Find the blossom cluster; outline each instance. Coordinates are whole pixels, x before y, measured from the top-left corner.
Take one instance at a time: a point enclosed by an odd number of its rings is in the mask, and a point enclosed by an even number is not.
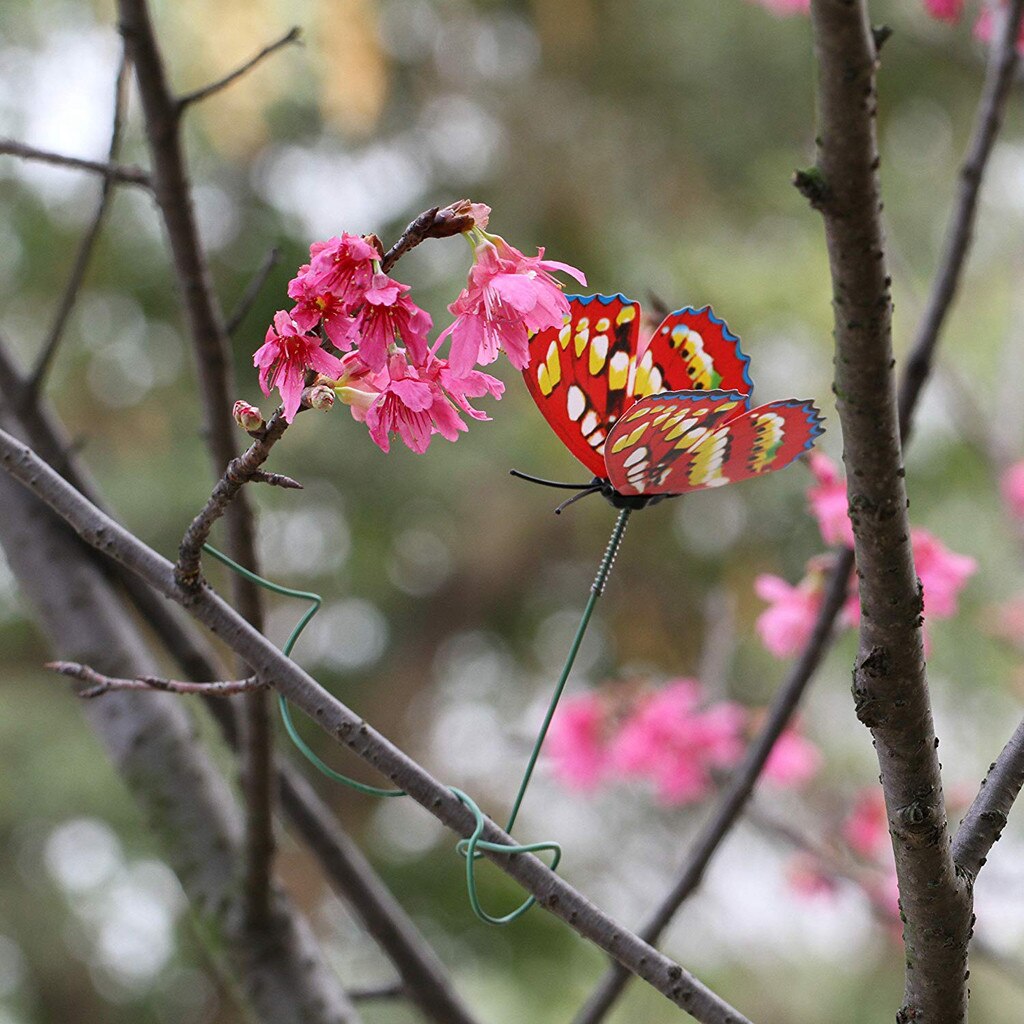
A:
[[[766,648],[777,657],[784,658],[798,653],[809,640],[822,603],[829,558],[818,556],[809,561],[803,579],[794,586],[776,575],[762,574],[755,580],[755,593],[769,605],[757,619],[756,628]],[[934,534],[922,528],[912,528],[911,538],[915,567],[922,585],[925,616],[932,620],[949,618],[956,615],[959,593],[978,567],[973,558],[951,551]],[[818,523],[823,540],[828,545],[853,546],[853,531],[847,512],[846,485],[833,463],[821,452],[811,452],[809,462],[815,481],[808,491],[809,507]],[[859,623],[860,607],[855,584],[846,601],[841,620],[845,626],[854,627]]]
[[[742,755],[754,718],[748,709],[732,701],[707,702],[699,681],[683,678],[672,680],[660,688],[644,687],[624,695],[621,687],[610,686],[566,699],[553,720],[546,747],[556,776],[566,785],[581,791],[592,791],[615,779],[642,779],[651,785],[659,802],[672,807],[698,802],[714,790],[715,772],[733,767]],[[817,748],[796,730],[789,730],[780,737],[765,767],[763,779],[780,786],[800,786],[819,771],[823,759]]]
[[[465,201],[448,208],[462,218],[475,255],[466,286],[449,308],[455,320],[431,343],[432,317],[412,300],[409,287],[382,270],[382,255],[375,238],[347,234],[312,243],[309,260],[287,286],[293,308],[277,312],[254,361],[264,395],[278,388],[286,421],[291,422],[301,406],[304,390],[310,381],[328,382],[356,420],[365,423],[374,442],[387,453],[394,433],[414,452],[423,453],[435,434],[453,442],[466,427],[463,414],[475,419],[489,419],[468,400],[488,395],[499,399],[505,387],[499,380],[475,368],[493,362],[503,350],[518,370],[528,366],[528,333],[561,324],[570,307],[553,272],[565,272],[586,285],[584,274],[569,265],[544,259],[544,249],[531,258],[486,229],[490,212],[486,206]],[[444,339],[451,338],[448,359],[437,354]]]
[[[924,9],[932,18],[949,23],[957,23],[964,14],[965,0],[923,0]],[[809,12],[811,0],[752,0],[776,15],[781,17]],[[973,31],[974,37],[987,44],[991,40],[993,29],[993,9],[987,4],[983,4],[974,22]],[[1022,26],[1018,40],[1018,50],[1024,54],[1024,24]]]

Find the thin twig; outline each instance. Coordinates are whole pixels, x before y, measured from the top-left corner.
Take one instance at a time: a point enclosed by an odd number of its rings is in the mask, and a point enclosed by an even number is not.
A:
[[[911,426],[905,411],[912,407],[929,373],[934,349],[957,292],[971,244],[981,186],[990,155],[1002,124],[1007,101],[1019,61],[1017,43],[1024,6],[1024,0],[1013,0],[1006,9],[1001,31],[992,45],[970,142],[958,176],[958,192],[947,229],[942,253],[924,313],[918,327],[911,355],[907,361],[899,392],[901,436],[906,440]]]
[[[443,208],[435,207],[421,213],[408,225],[399,238],[381,257],[381,268],[385,273],[389,272],[401,257],[429,238],[445,238],[467,231],[473,226],[474,222],[470,209],[471,203],[467,200],[461,200]]]
[[[121,183],[136,185],[150,189],[154,186],[151,176],[141,168],[109,162],[103,162],[70,156],[37,148],[6,138],[0,138],[0,155],[9,155],[28,160],[92,172]]]
[[[971,924],[970,895],[958,877],[952,860],[922,642],[922,599],[911,547],[891,334],[891,281],[887,273],[880,210],[879,161],[875,129],[877,50],[864,0],[811,0],[811,19],[818,66],[818,165],[798,177],[798,184],[823,217],[832,281],[836,355],[835,390],[842,433],[862,611],[853,686],[856,714],[873,736],[892,837],[908,957],[901,1020],[932,1019],[950,1024],[967,1021],[966,963]]]
[[[987,774],[976,797],[964,817],[953,838],[953,858],[958,868],[974,878],[984,864],[993,844],[999,839],[1011,808],[1024,785],[1024,720],[1018,726]]]
[[[232,72],[220,79],[201,88],[180,96],[177,101],[179,109],[183,110],[190,105],[205,99],[235,82],[273,53],[286,46],[300,41],[301,29],[295,25],[282,37],[266,46],[255,55]]]
[[[77,696],[88,699],[94,698],[113,691],[160,691],[186,695],[198,695],[206,697],[225,697],[268,688],[268,684],[253,676],[240,680],[222,680],[210,682],[189,682],[148,675],[135,678],[115,678],[100,673],[88,666],[76,662],[56,661],[44,664],[46,668],[89,684],[89,688],[77,691]]]
[[[38,393],[64,334],[65,328],[80,291],[113,194],[115,181],[111,176],[103,177],[99,199],[91,222],[80,244],[73,267],[48,335],[41,348],[29,385],[33,394]],[[126,54],[122,54],[115,82],[113,116],[107,162],[114,163],[120,148],[127,103],[130,70]]]
[[[177,584],[173,565],[91,504],[22,443],[0,429],[0,466],[50,506],[83,540],[136,573],[151,586],[186,609],[216,635],[262,678],[273,679],[275,688],[335,740],[342,743],[457,834],[467,838],[477,826],[473,815],[445,786],[312,679],[208,587],[184,592]],[[535,856],[527,854],[508,855],[488,850],[485,856],[537,898],[540,905],[644,979],[658,991],[703,1024],[745,1024],[747,1018],[676,963],[609,918]],[[486,818],[480,837],[499,846],[512,844],[512,838]]]
[[[281,251],[276,247],[272,247],[225,322],[225,328],[228,334],[233,336],[256,302],[262,289],[273,270],[279,261]]]

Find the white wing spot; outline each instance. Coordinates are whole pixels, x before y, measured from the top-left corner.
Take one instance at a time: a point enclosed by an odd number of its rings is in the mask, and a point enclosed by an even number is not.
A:
[[[567,412],[570,420],[574,422],[580,419],[586,408],[586,398],[582,390],[577,385],[572,385],[567,392]]]

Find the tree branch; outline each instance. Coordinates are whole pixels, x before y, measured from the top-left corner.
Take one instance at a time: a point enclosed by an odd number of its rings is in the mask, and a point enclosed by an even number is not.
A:
[[[335,816],[296,769],[284,761],[277,768],[281,807],[291,826],[307,843],[338,895],[348,904],[399,972],[408,998],[435,1024],[476,1024],[473,1018],[455,992],[438,957],[354,843],[339,826]],[[146,623],[152,628],[182,669],[197,679],[217,677],[219,669],[216,658],[173,613],[176,609],[152,591],[138,576],[81,543],[81,553],[91,555],[100,569],[115,576]],[[39,400],[21,401],[26,384],[0,339],[0,412],[19,407],[18,421],[38,451],[76,488],[88,496],[93,488],[49,411]],[[206,703],[230,745],[237,749],[240,741],[235,716],[225,703],[211,698]]]
[[[912,556],[891,343],[891,295],[884,254],[877,149],[874,126],[876,51],[864,0],[811,0],[811,15],[818,66],[819,165],[805,177],[815,182],[812,204],[822,212],[832,275],[836,349],[835,395],[843,434],[849,504],[860,584],[861,625],[853,688],[858,718],[871,729],[879,762],[897,868],[908,962],[900,1021],[923,1019],[953,1023],[966,1021],[966,965],[971,916],[969,892],[956,875],[951,854],[921,639],[921,594]]]
[[[245,927],[235,871],[243,840],[242,812],[227,781],[210,758],[182,703],[166,694],[116,693],[101,701],[83,703],[85,715],[140,808],[148,828],[183,887],[203,945],[247,1019],[257,1024],[358,1024],[359,1017],[318,948],[312,929],[280,889],[273,892],[275,927],[260,935]],[[155,667],[139,638],[138,628],[94,564],[82,557],[83,545],[44,507],[6,477],[0,480],[0,540],[28,601],[59,654],[92,662],[112,673],[143,675]]]
[[[326,732],[355,753],[461,837],[468,837],[476,827],[474,817],[451,791],[319,685],[256,630],[208,587],[184,593],[176,584],[174,566],[88,502],[27,448],[5,432],[0,430],[0,465],[58,513],[86,542],[139,575],[156,590],[183,606],[277,689]],[[632,971],[703,1024],[745,1024],[746,1018],[672,960],[614,922],[533,855],[488,852],[484,855],[536,897],[539,904]],[[481,838],[505,846],[513,840],[487,818]]]
[[[177,101],[180,112],[192,104],[203,100],[232,84],[276,51],[288,45],[300,42],[301,30],[298,26],[294,26],[282,37],[266,46],[246,62],[222,78],[206,86],[180,96]]]
[[[153,170],[153,190],[165,227],[195,355],[205,419],[206,437],[215,480],[236,454],[235,427],[231,411],[234,389],[229,339],[197,227],[180,131],[182,107],[171,91],[145,0],[118,0],[120,28],[136,72]],[[265,694],[253,692],[243,699],[243,788],[246,794],[247,836],[244,875],[251,923],[258,928],[270,924],[270,894],[273,853],[273,762],[272,733]],[[231,556],[254,571],[259,572],[251,507],[244,493],[226,511],[227,550]],[[258,629],[262,628],[262,603],[258,587],[236,573],[231,587],[238,610]]]
[[[999,839],[1013,804],[1024,785],[1024,721],[1022,721],[996,760],[991,766],[978,794],[965,815],[953,838],[953,858],[958,868],[974,879],[985,862],[992,845]]]
[[[0,155],[9,155],[28,160],[92,172],[117,182],[139,186],[150,189],[154,186],[150,175],[141,168],[114,163],[97,161],[60,154],[30,146],[7,138],[0,138]]]
[[[68,319],[76,302],[108,209],[114,188],[114,179],[108,175],[102,180],[100,196],[91,222],[80,244],[73,267],[49,332],[43,344],[30,380],[30,388],[33,394],[39,391],[62,339]],[[130,67],[124,53],[117,71],[108,163],[114,163],[120,148],[127,102]]]

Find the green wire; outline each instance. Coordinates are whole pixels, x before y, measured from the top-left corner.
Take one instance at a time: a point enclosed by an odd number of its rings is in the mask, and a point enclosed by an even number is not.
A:
[[[550,867],[553,872],[560,862],[562,851],[560,844],[554,841],[520,845],[505,845],[480,839],[487,820],[478,806],[465,792],[453,787],[448,788],[475,816],[475,828],[470,837],[459,842],[455,849],[466,858],[466,875],[467,893],[471,908],[477,917],[486,923],[499,926],[510,924],[528,911],[536,902],[536,897],[531,896],[513,911],[500,917],[495,917],[484,910],[478,899],[475,874],[475,863],[482,855],[480,851],[484,850],[507,854],[534,853],[550,851],[553,855]]]
[[[598,598],[602,594],[620,545],[631,512],[630,508],[622,508],[620,512],[593,583],[590,590],[590,594],[540,730],[536,739],[505,830],[511,834],[552,720],[580,648]]]
[[[208,544],[204,544],[204,549],[215,558],[252,582],[270,591],[281,595],[310,601],[311,605],[293,629],[282,649],[282,653],[289,657],[302,632],[322,606],[322,597],[318,594],[286,587],[267,580],[250,571]],[[279,710],[285,728],[292,742],[310,763],[314,765],[321,773],[335,781],[368,795],[383,797],[405,796],[405,791],[398,789],[386,789],[365,784],[336,771],[325,763],[309,746],[299,734],[292,718],[288,703],[284,695],[278,695]]]
[[[526,767],[505,831],[511,833],[540,755],[541,749],[580,648],[598,598],[602,594],[620,546],[631,511],[625,507],[620,512],[591,588],[589,597]],[[459,841],[455,848],[466,860],[466,880],[468,900],[475,915],[483,922],[493,925],[507,925],[521,917],[537,902],[533,895],[511,912],[500,917],[493,916],[483,909],[478,897],[474,865],[485,851],[507,854],[551,852],[551,870],[556,870],[562,855],[561,845],[554,841],[519,845],[498,844],[481,839],[487,820],[476,802],[464,792],[454,787],[448,788],[474,815],[475,827],[470,837]],[[322,597],[315,593],[285,587],[258,576],[208,544],[204,544],[204,550],[216,559],[255,584],[280,595],[311,601],[311,605],[293,629],[281,650],[288,657],[303,631],[322,605]],[[407,795],[403,790],[381,788],[362,783],[331,768],[314,752],[297,732],[286,698],[279,694],[278,703],[284,727],[293,744],[316,769],[329,778],[367,795],[382,797],[395,797]]]

